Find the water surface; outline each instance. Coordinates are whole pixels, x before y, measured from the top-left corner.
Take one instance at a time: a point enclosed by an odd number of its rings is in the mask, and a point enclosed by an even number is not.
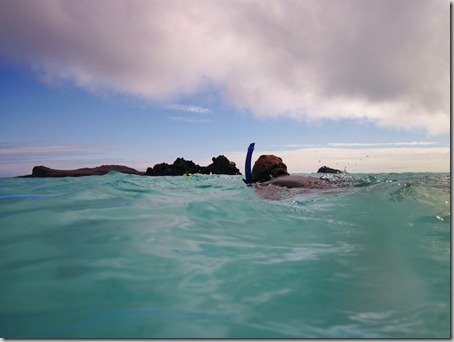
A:
[[[190,177],[148,177],[111,173],[105,176],[47,179],[0,179],[0,336],[7,338],[135,338],[193,337],[222,338],[285,338],[336,337],[423,338],[450,337],[450,174],[400,174],[344,175],[340,180],[346,187],[323,193],[282,191],[275,200],[264,199],[251,187],[246,187],[239,176],[197,175]]]

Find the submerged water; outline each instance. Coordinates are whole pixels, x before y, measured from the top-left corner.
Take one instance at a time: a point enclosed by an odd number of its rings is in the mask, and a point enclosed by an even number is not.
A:
[[[398,174],[346,175],[340,180],[346,187],[324,193],[282,192],[277,201],[261,198],[252,187],[246,187],[239,176],[148,177],[111,173],[105,176],[50,179],[0,179],[0,336],[5,338],[172,337],[226,338],[395,337],[430,338],[450,336],[450,174]]]

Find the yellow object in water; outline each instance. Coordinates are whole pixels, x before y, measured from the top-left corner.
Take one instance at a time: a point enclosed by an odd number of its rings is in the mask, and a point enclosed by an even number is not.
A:
[[[190,173],[184,173],[183,176],[192,176],[192,174]]]

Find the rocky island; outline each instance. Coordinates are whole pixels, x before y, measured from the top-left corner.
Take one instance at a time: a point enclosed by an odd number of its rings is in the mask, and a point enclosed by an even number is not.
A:
[[[178,158],[171,164],[163,163],[157,164],[153,167],[149,167],[146,172],[141,172],[129,167],[121,165],[104,165],[92,168],[83,168],[72,170],[61,170],[53,169],[43,166],[35,166],[32,171],[32,175],[20,176],[22,178],[66,177],[75,177],[99,175],[104,175],[110,172],[118,172],[128,174],[147,176],[181,176],[187,173],[214,174],[242,175],[234,162],[230,161],[222,154],[217,157],[213,157],[211,165],[205,166],[201,166],[190,160],[186,160],[183,158]]]
[[[182,175],[186,173],[212,174],[242,175],[241,174],[235,163],[228,160],[224,155],[220,155],[217,157],[213,157],[211,165],[205,166],[201,166],[190,160],[188,161],[183,158],[178,158],[171,164],[163,163],[157,164],[152,168],[148,168],[145,175],[154,176],[175,176]]]
[[[122,165],[106,165],[90,168],[83,168],[71,170],[62,170],[54,169],[44,166],[34,166],[31,175],[19,176],[21,178],[69,177],[96,176],[104,175],[110,172],[116,172],[144,176],[182,176],[186,174],[212,174],[241,175],[241,174],[235,163],[231,161],[223,155],[212,158],[212,163],[207,166],[201,166],[195,163],[191,160],[186,160],[183,158],[178,158],[171,164],[163,162],[150,167],[144,172]],[[252,171],[252,178],[253,182],[265,182],[280,177],[289,175],[287,168],[280,157],[272,155],[262,155],[256,162]],[[323,166],[316,172],[321,173],[342,173],[342,171],[325,166]]]

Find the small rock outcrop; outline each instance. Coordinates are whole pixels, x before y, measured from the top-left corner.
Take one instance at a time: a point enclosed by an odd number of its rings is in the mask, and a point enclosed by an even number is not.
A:
[[[326,166],[322,166],[322,167],[318,169],[317,173],[328,173],[332,174],[341,173],[343,172],[337,169],[334,169]]]
[[[252,182],[264,182],[269,180],[273,178],[285,175],[290,175],[287,171],[287,166],[283,162],[281,158],[274,155],[261,155],[257,160],[254,165],[252,169]]]

